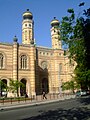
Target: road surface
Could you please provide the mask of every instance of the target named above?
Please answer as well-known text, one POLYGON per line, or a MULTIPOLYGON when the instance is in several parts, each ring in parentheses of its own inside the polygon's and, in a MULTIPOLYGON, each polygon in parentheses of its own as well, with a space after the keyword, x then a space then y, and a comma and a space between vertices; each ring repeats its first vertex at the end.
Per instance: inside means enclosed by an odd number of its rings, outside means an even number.
POLYGON ((5 110, 0 111, 0 120, 90 120, 90 96, 86 97, 77 98, 68 100, 67 100, 51 103, 40 105, 24 107, 15 109, 5 110))

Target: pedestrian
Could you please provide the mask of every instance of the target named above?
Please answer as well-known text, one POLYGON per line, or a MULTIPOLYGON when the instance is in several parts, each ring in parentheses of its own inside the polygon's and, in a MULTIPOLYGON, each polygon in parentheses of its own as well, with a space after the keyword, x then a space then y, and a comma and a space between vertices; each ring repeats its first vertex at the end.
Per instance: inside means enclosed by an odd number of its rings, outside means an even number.
POLYGON ((25 94, 25 98, 28 98, 28 96, 26 92, 25 94))
POLYGON ((44 98, 47 99, 45 92, 44 90, 43 93, 43 100, 44 98))

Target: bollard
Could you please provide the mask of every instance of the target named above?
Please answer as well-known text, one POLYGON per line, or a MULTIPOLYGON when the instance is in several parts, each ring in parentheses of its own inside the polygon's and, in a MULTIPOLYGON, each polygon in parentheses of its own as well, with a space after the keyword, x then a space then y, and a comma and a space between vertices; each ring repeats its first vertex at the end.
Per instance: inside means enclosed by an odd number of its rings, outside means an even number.
POLYGON ((51 93, 50 95, 50 101, 51 99, 51 93))
POLYGON ((36 102, 37 100, 37 94, 36 96, 36 102))
POLYGON ((4 104, 4 97, 3 99, 3 106, 4 104))
POLYGON ((32 94, 31 96, 31 103, 32 101, 32 94))
POLYGON ((12 97, 11 99, 11 105, 12 103, 12 97))
POLYGON ((26 101, 26 96, 25 98, 25 103, 26 101))
POLYGON ((18 96, 18 103, 20 103, 20 98, 18 96))

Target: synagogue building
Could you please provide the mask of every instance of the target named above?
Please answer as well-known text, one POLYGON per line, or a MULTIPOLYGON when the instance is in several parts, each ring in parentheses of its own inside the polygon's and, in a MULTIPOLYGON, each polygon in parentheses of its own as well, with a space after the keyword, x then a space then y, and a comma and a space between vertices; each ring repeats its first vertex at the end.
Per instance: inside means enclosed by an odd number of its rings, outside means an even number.
MULTIPOLYGON (((0 43, 0 81, 1 81, 8 86, 10 86, 10 80, 16 80, 20 81, 25 85, 24 89, 21 87, 20 86, 19 92, 19 96, 23 96, 26 92, 28 95, 28 96, 33 95, 38 95, 42 94, 42 91, 45 91, 47 94, 58 93, 62 92, 62 88, 61 87, 63 82, 64 82, 68 81, 72 79, 72 73, 74 69, 75 68, 71 66, 69 62, 68 56, 66 56, 64 55, 64 51, 62 48, 62 44, 60 36, 60 23, 55 17, 53 20, 52 19, 50 24, 51 26, 51 30, 50 28, 51 34, 51 38, 52 48, 37 46, 34 39, 34 25, 33 14, 27 8, 27 11, 23 13, 22 18, 22 44, 19 44, 18 41, 17 37, 15 36, 13 40, 13 44, 4 43, 0 43)), ((13 96, 14 96, 14 93, 12 91, 8 91, 7 94, 8 97, 13 96)), ((2 90, 2 86, 1 89, 1 96, 6 90, 7 89, 2 90)))

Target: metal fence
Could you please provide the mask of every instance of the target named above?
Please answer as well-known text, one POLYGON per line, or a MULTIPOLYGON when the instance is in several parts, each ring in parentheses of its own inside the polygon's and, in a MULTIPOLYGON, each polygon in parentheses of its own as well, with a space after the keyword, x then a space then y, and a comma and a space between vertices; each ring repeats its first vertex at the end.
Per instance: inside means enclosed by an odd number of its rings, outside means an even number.
POLYGON ((60 99, 61 100, 65 99, 74 98, 75 95, 73 94, 46 94, 46 99, 42 97, 44 96, 42 95, 40 95, 28 97, 27 98, 25 97, 18 97, 14 98, 14 97, 9 98, 1 97, 0 99, 0 103, 1 105, 14 104, 27 103, 34 102, 38 102, 46 100, 53 100, 57 99, 55 100, 60 99))

